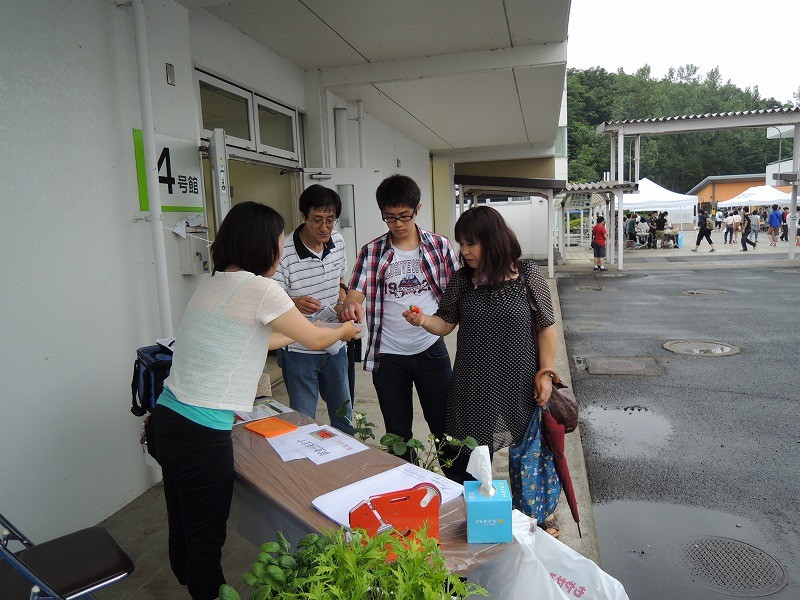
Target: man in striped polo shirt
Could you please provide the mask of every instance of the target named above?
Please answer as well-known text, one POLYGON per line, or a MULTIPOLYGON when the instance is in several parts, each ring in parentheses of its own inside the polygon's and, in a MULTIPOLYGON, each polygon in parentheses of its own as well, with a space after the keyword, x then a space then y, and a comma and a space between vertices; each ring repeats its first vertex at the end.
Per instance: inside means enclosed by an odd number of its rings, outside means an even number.
MULTIPOLYGON (((273 278, 282 285, 297 307, 311 321, 337 322, 342 308, 346 290, 344 279, 348 267, 343 237, 333 229, 341 212, 341 201, 337 193, 330 189, 315 184, 304 190, 299 199, 299 207, 304 223, 284 238, 283 255, 273 278)), ((292 408, 311 417, 315 416, 319 395, 326 403, 331 425, 347 433, 352 433, 351 417, 352 409, 348 380, 348 359, 346 345, 340 341, 323 351, 312 351, 296 342, 278 351, 278 362, 282 369, 292 408), (337 416, 337 410, 346 405, 346 416, 337 416)))
MULTIPOLYGON (((432 434, 440 440, 445 434, 446 404, 452 370, 449 354, 442 338, 410 325, 401 314, 413 304, 426 314, 434 314, 449 279, 458 267, 455 252, 449 240, 444 236, 420 229, 414 221, 422 205, 420 189, 410 177, 395 174, 382 182, 376 191, 376 199, 384 221, 388 227, 387 233, 363 246, 356 262, 345 302, 342 320, 366 321, 368 340, 364 369, 371 372, 387 432, 402 436, 407 442, 412 436, 413 407, 412 387, 416 387, 425 419, 432 434), (361 304, 366 300, 366 310, 361 304)), ((413 458, 409 453, 405 458, 409 460, 413 458)))

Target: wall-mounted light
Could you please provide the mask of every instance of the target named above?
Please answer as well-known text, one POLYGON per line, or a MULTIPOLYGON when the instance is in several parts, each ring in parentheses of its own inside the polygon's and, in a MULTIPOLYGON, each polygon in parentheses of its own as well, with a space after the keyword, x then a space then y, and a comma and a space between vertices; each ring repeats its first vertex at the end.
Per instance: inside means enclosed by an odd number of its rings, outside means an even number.
POLYGON ((332 175, 328 173, 320 172, 316 172, 318 173, 312 173, 308 175, 309 178, 315 180, 330 180, 332 177, 332 175))

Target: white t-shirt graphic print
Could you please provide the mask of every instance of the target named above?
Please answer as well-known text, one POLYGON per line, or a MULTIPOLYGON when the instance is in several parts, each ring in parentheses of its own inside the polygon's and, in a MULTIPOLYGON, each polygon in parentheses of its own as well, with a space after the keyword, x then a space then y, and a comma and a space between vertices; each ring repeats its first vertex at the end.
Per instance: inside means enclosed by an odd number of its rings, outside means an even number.
POLYGON ((421 269, 419 248, 409 251, 402 251, 395 248, 392 262, 387 266, 384 278, 384 294, 381 345, 381 353, 411 355, 424 351, 439 338, 427 332, 421 327, 414 327, 403 318, 402 313, 412 305, 419 306, 423 313, 431 315, 438 309, 438 303, 421 269))

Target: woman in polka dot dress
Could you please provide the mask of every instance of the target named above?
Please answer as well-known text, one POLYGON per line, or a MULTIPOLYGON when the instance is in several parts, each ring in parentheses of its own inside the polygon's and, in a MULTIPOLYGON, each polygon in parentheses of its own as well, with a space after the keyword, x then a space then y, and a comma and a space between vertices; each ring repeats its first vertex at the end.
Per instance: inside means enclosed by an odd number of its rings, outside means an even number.
MULTIPOLYGON (((408 322, 437 335, 447 335, 459 324, 457 351, 448 399, 446 432, 457 438, 474 437, 480 445, 487 445, 492 452, 523 440, 536 405, 544 406, 552 393, 551 381, 546 377, 540 395, 536 397, 534 378, 538 368, 554 368, 556 336, 549 286, 533 261, 520 262, 521 250, 517 238, 497 210, 487 206, 478 206, 463 213, 455 225, 455 237, 460 246, 461 268, 451 278, 435 315, 427 315, 410 310, 403 313, 408 322), (539 308, 536 316, 540 357, 537 357, 532 338, 531 309, 524 289, 527 283, 539 308)), ((453 480, 473 479, 465 472, 468 457, 464 457, 445 473, 453 480)))

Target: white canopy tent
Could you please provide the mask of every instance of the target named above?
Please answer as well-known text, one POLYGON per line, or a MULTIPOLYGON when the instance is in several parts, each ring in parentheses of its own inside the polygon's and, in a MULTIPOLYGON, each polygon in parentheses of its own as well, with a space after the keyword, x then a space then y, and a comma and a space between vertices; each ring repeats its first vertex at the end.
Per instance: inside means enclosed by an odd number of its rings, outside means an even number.
POLYGON ((783 192, 771 186, 764 185, 762 186, 754 186, 749 188, 731 199, 724 201, 718 203, 717 208, 727 208, 745 206, 770 206, 778 203, 781 207, 788 206, 791 200, 791 195, 783 192))
POLYGON ((643 211, 647 212, 658 211, 668 211, 671 222, 676 223, 693 222, 698 200, 697 195, 685 195, 673 192, 662 187, 647 178, 642 178, 638 183, 638 193, 623 193, 623 209, 629 211, 643 211))

